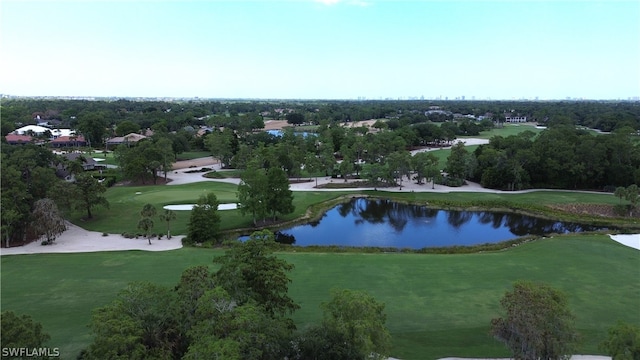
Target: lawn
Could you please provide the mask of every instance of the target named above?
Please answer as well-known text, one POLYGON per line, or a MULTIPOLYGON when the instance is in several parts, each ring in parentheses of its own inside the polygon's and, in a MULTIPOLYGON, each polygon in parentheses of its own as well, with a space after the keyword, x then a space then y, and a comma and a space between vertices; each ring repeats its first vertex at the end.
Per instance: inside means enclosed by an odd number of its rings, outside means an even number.
MULTIPOLYGON (((451 149, 449 148, 447 149, 442 149, 431 151, 430 153, 435 155, 438 159, 438 167, 440 170, 444 170, 446 166, 447 162, 447 159, 451 153, 451 149)), ((465 149, 470 153, 474 152, 478 147, 480 145, 471 145, 469 146, 465 146, 465 149)))
MULTIPOLYGON (((108 189, 106 196, 110 204, 109 209, 97 208, 94 212, 94 220, 82 220, 85 213, 77 212, 71 217, 71 221, 88 230, 120 234, 124 232, 135 233, 140 217, 139 213, 143 206, 148 203, 153 204, 160 213, 164 205, 175 204, 194 204, 201 195, 210 192, 214 192, 220 203, 237 203, 237 185, 217 182, 201 182, 174 186, 161 185, 135 186, 115 186, 108 189)), ((295 213, 284 216, 283 220, 291 220, 303 216, 309 206, 341 196, 342 192, 295 192, 294 197, 295 213)), ((227 210, 218 212, 221 216, 221 230, 227 230, 237 228, 251 227, 252 221, 250 215, 242 216, 239 210, 227 210)), ((172 234, 186 234, 190 211, 175 211, 177 217, 171 224, 172 234)), ((158 220, 153 230, 159 232, 166 232, 165 225, 158 220)))
POLYGON ((177 161, 190 160, 196 159, 199 158, 210 157, 212 156, 210 151, 188 151, 190 152, 185 152, 178 154, 177 155, 177 161))
MULTIPOLYGON (((515 280, 524 279, 546 282, 568 294, 569 303, 576 317, 576 326, 584 337, 578 353, 599 354, 597 344, 604 339, 607 328, 620 319, 640 325, 640 279, 638 275, 640 252, 618 244, 601 235, 574 235, 541 240, 500 252, 457 255, 290 253, 278 255, 294 264, 290 294, 302 307, 293 317, 299 328, 320 320, 319 303, 328 300, 329 289, 336 287, 366 290, 386 304, 387 324, 393 336, 393 356, 403 359, 434 359, 447 356, 476 357, 500 357, 508 355, 500 344, 487 335, 490 319, 499 315, 499 299, 515 280)), ((221 250, 185 248, 180 250, 157 253, 137 251, 76 254, 50 254, 7 256, 1 258, 2 308, 32 315, 52 337, 49 346, 60 347, 63 358, 72 358, 91 341, 87 328, 91 310, 112 300, 118 291, 131 281, 150 281, 169 286, 176 283, 182 270, 190 266, 212 263, 212 257, 222 254, 221 250)))
POLYGON ((505 123, 502 128, 494 128, 490 130, 486 131, 482 131, 479 136, 470 136, 473 138, 480 138, 489 139, 494 136, 500 136, 507 137, 512 135, 516 135, 527 130, 536 133, 536 134, 542 132, 543 130, 529 124, 511 124, 505 123))

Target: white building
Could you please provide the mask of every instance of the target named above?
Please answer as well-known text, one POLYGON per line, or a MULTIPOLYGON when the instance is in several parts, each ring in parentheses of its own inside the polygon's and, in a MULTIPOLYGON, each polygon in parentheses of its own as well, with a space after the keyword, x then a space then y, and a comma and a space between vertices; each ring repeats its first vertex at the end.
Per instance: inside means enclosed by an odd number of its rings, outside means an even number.
POLYGON ((518 116, 506 115, 505 118, 505 122, 510 123, 522 123, 527 122, 527 117, 525 116, 518 116))
POLYGON ((22 135, 26 135, 31 134, 40 135, 48 131, 51 133, 51 139, 55 139, 59 137, 66 136, 70 136, 75 134, 75 130, 67 129, 54 129, 36 125, 28 125, 15 130, 14 130, 13 134, 22 135))

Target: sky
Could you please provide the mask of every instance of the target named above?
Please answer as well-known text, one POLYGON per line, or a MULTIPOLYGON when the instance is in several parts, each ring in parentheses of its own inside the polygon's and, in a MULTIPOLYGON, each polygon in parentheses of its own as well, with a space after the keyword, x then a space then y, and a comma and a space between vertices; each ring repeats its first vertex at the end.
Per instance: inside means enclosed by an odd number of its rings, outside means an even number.
POLYGON ((23 96, 175 97, 276 99, 456 99, 624 99, 640 97, 640 0, 577 1, 385 0, 330 0, 232 1, 212 0, 162 1, 140 0, 91 1, 3 0, 0 4, 0 94, 23 96))

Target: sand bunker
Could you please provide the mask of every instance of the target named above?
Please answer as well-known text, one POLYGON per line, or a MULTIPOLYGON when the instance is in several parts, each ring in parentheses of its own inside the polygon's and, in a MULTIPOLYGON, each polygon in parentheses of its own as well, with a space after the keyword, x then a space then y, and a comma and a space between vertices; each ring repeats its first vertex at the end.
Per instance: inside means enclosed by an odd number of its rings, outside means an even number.
POLYGON ((615 241, 627 246, 640 250, 640 234, 620 234, 618 235, 610 235, 610 238, 615 241))
MULTIPOLYGON (((164 209, 171 210, 183 211, 184 210, 192 210, 193 206, 195 206, 195 204, 177 204, 175 205, 167 205, 163 207, 164 209)), ((219 204, 218 206, 218 210, 230 210, 237 209, 237 204, 235 203, 227 203, 223 204, 219 204)))

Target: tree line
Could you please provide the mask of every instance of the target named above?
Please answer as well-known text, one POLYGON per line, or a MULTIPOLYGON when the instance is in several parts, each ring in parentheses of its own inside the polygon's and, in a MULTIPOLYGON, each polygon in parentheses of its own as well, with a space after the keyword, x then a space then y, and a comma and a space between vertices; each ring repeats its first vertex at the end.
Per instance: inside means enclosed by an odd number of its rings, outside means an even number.
POLYGON ((517 190, 529 188, 542 188, 611 190, 617 187, 640 183, 640 143, 630 132, 630 128, 623 128, 608 135, 597 136, 569 125, 553 126, 536 136, 530 131, 507 137, 492 137, 488 145, 482 145, 473 152, 469 179, 481 183, 484 187, 508 190, 517 190))
POLYGON ((1 192, 0 196, 3 244, 6 248, 13 244, 26 242, 43 237, 45 242, 51 242, 65 229, 64 218, 69 211, 83 211, 89 219, 93 217, 93 210, 97 207, 108 207, 109 203, 104 196, 107 188, 97 179, 82 170, 81 159, 69 161, 45 148, 33 145, 3 146, 0 153, 1 179, 1 192), (71 173, 75 180, 71 182, 60 179, 56 174, 56 169, 64 168, 71 173))
POLYGON ((36 123, 35 119, 50 120, 58 127, 70 127, 78 130, 96 147, 102 144, 105 138, 115 136, 115 130, 122 122, 127 124, 123 129, 129 128, 132 123, 134 129, 145 129, 159 126, 170 132, 192 129, 203 125, 260 128, 265 119, 285 119, 288 114, 295 114, 296 120, 318 125, 324 121, 331 123, 381 119, 394 120, 404 118, 413 123, 418 118, 438 122, 452 121, 451 115, 433 114, 426 116, 426 112, 435 107, 451 114, 471 115, 477 118, 491 114, 497 121, 506 114, 527 116, 529 120, 544 125, 563 122, 609 132, 624 127, 640 130, 640 103, 623 101, 450 101, 435 100, 335 101, 320 100, 276 101, 230 100, 182 100, 168 101, 152 100, 134 101, 126 99, 102 100, 97 101, 28 98, 2 100, 2 136, 19 126, 36 123))

